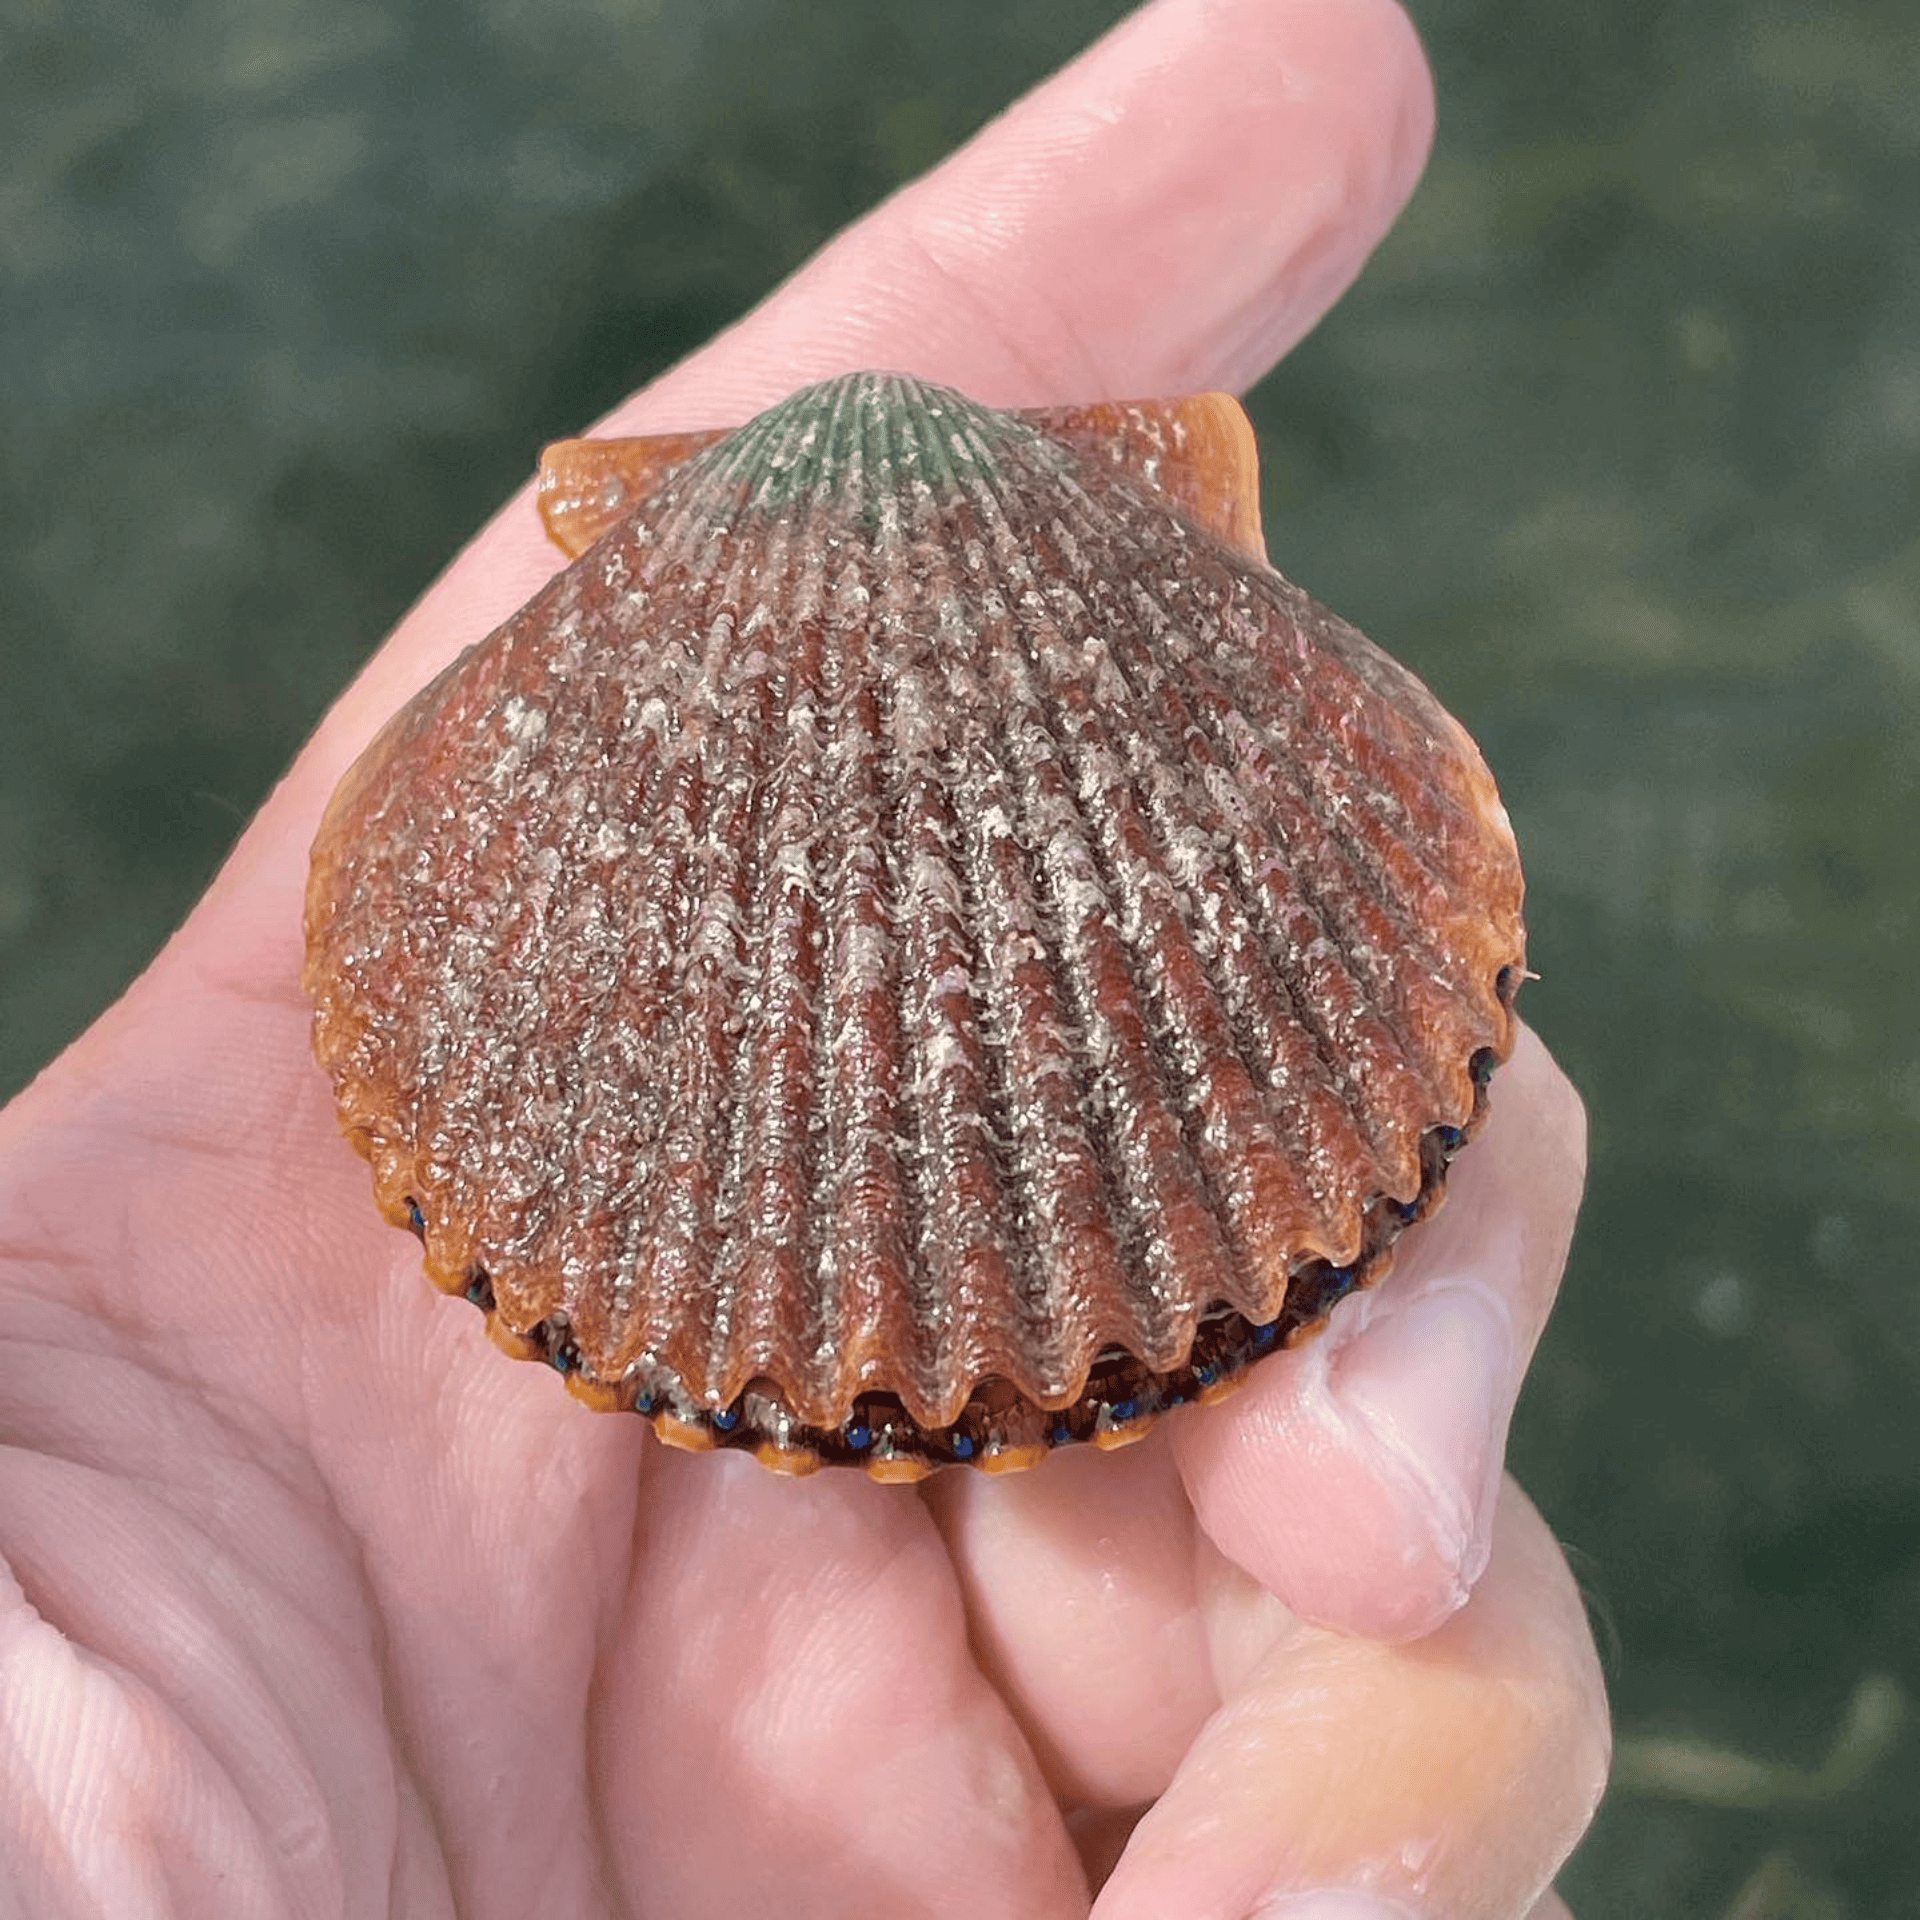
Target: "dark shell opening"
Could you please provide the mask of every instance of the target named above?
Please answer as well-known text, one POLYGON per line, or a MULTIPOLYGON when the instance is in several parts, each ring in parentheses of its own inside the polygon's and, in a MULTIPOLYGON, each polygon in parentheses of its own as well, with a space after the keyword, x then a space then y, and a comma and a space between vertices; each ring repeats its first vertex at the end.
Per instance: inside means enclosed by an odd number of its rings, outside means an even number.
MULTIPOLYGON (((1475 1109, 1465 1126, 1437 1125, 1422 1137, 1420 1190, 1410 1202, 1379 1195, 1367 1210, 1361 1255, 1348 1267, 1313 1258, 1295 1268, 1280 1316, 1261 1324, 1222 1304, 1204 1314, 1184 1365, 1158 1373, 1133 1356, 1113 1348, 1098 1358, 1078 1399, 1060 1410, 1037 1407, 1000 1379, 982 1381, 953 1424, 932 1429, 915 1420, 892 1393, 863 1393, 837 1427, 825 1428, 797 1420, 770 1381, 758 1380, 727 1406, 696 1404, 672 1370, 660 1367, 618 1383, 588 1382, 594 1398, 609 1397, 674 1433, 679 1444, 744 1449, 793 1472, 830 1465, 863 1467, 882 1478, 912 1479, 946 1465, 1024 1464, 1054 1448, 1081 1443, 1114 1446, 1140 1436, 1167 1411, 1219 1397, 1256 1362, 1319 1327, 1341 1299, 1381 1278, 1398 1237, 1439 1204, 1451 1161, 1482 1124, 1495 1056, 1488 1049, 1474 1059, 1475 1109)), ((564 1375, 579 1375, 583 1360, 563 1319, 555 1318, 517 1333, 516 1341, 564 1375)), ((496 1310, 487 1273, 475 1271, 465 1296, 491 1316, 496 1310)))

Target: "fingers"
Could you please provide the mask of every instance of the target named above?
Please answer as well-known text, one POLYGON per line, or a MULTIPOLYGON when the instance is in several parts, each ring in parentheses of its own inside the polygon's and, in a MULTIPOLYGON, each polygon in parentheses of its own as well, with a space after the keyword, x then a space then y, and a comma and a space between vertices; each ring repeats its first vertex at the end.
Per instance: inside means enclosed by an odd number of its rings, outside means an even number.
POLYGON ((1157 1435, 1115 1457, 1086 1448, 1063 1450, 1040 1470, 1002 1479, 950 1473, 928 1483, 925 1495, 944 1531, 965 1598, 975 1656, 1012 1708, 1055 1795, 1064 1806, 1111 1811, 1139 1806, 1158 1795, 1219 1700, 1196 1590, 1194 1520, 1168 1449, 1157 1435))
POLYGON ((1005 1709, 972 1662, 944 1548, 917 1499, 832 1475, 800 1484, 779 1481, 748 1460, 660 1454, 633 1563, 636 1569, 599 1697, 592 1747, 615 1869, 637 1913, 779 1912, 796 1920, 868 1911, 983 1920, 1070 1920, 1086 1911, 1085 1883, 1048 1791, 1005 1709))
POLYGON ((1094 1920, 1146 1920, 1170 1913, 1214 1920, 1525 1920, 1588 1822, 1604 1784, 1609 1745, 1602 1681, 1576 1589, 1546 1525, 1509 1482, 1498 1505, 1490 1567, 1468 1604, 1428 1639, 1398 1648, 1300 1628, 1230 1566, 1204 1600, 1225 1698, 1164 1794, 1142 1820, 1094 1908, 1094 1920))
POLYGON ((1535 1037, 1523 1030, 1514 1056, 1495 1080, 1487 1130, 1454 1166, 1447 1203, 1407 1241, 1396 1268, 1378 1289, 1343 1304, 1321 1337, 1264 1363, 1233 1399, 1173 1423, 1172 1446, 1202 1525, 1219 1549, 1303 1617, 1376 1639, 1408 1639, 1428 1632, 1462 1604, 1486 1561, 1507 1430, 1526 1365, 1543 1326, 1564 1264, 1584 1172, 1584 1115, 1577 1096, 1535 1037))

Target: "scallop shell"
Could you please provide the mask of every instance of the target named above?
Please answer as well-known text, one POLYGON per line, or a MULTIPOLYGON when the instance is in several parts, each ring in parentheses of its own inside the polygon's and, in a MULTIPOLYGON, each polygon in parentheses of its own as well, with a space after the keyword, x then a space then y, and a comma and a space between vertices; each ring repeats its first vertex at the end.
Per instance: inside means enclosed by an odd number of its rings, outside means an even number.
POLYGON ((545 482, 550 521, 583 555, 391 720, 340 786, 316 840, 306 915, 316 1049, 388 1218, 421 1234, 432 1280, 479 1303, 508 1351, 548 1359, 593 1406, 636 1409, 682 1446, 742 1445, 791 1472, 842 1462, 901 1479, 950 1462, 1022 1467, 1067 1441, 1125 1442, 1169 1407, 1214 1396, 1384 1270, 1401 1229, 1432 1207, 1513 1035, 1511 1000, 1523 967, 1520 868, 1504 810, 1475 746, 1419 681, 1266 565, 1255 525, 1251 430, 1228 399, 1008 414, 902 376, 862 373, 803 390, 736 432, 554 453, 545 482))

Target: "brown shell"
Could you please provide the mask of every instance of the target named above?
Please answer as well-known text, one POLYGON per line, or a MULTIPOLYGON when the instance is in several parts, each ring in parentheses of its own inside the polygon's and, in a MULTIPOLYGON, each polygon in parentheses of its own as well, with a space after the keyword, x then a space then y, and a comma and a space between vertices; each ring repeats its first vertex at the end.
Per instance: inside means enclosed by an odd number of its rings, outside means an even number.
MULTIPOLYGON (((733 434, 683 437, 599 500, 595 545, 397 715, 341 784, 316 841, 306 918, 316 1048, 388 1217, 422 1233, 431 1278, 481 1304, 508 1350, 547 1357, 593 1405, 636 1408, 682 1445, 742 1444, 791 1471, 838 1461, 905 1478, 950 1461, 1019 1466, 1072 1439, 1116 1444, 1180 1401, 1207 1398, 1382 1270, 1400 1229, 1430 1207, 1508 1046, 1523 952, 1520 869, 1505 814, 1476 748, 1419 681, 1258 559, 1248 456, 1198 446, 1229 401, 1007 415, 901 376, 858 374, 803 391, 733 434)), ((576 457, 560 518, 595 493, 576 457)))

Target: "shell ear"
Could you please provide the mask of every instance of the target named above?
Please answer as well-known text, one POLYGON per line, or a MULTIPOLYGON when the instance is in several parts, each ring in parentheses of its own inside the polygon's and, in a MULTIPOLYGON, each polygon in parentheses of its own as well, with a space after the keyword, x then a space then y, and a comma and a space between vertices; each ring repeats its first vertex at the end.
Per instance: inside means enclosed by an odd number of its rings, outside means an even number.
POLYGON ((571 559, 577 558, 640 500, 655 489, 667 472, 725 435, 730 428, 643 437, 561 440, 546 447, 541 454, 537 491, 538 509, 550 539, 571 559))
MULTIPOLYGON (((1166 401, 1110 402, 1026 410, 1023 416, 1088 459, 1120 468, 1156 487, 1205 528, 1262 565, 1268 564, 1260 517, 1258 454, 1252 425, 1235 398, 1218 391, 1166 401)), ((540 463, 537 505, 549 536, 569 559, 576 558, 661 482, 667 472, 725 435, 723 429, 643 437, 561 440, 544 449, 540 463)))
POLYGON ((1238 400, 1223 392, 1212 392, 1175 399, 1025 410, 1022 416, 1074 449, 1083 459, 1110 464, 1154 485, 1200 525, 1263 566, 1268 563, 1261 523, 1258 454, 1254 430, 1238 400))

